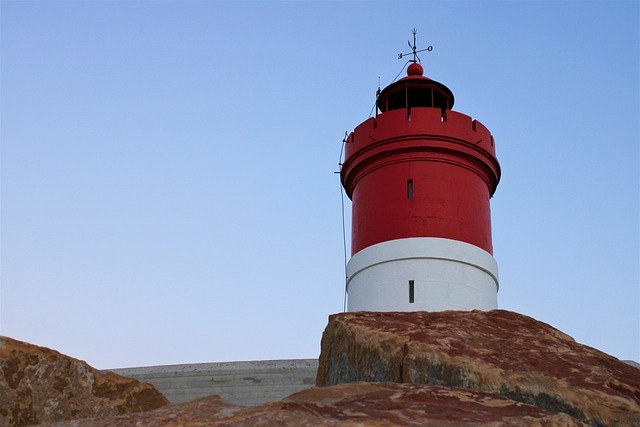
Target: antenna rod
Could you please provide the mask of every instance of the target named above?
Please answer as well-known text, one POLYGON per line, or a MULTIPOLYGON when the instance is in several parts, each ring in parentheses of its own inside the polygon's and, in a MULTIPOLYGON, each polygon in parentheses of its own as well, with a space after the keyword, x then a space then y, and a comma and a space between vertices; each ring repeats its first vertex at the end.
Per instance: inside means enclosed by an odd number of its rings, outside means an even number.
POLYGON ((413 53, 413 60, 411 60, 415 63, 417 62, 416 57, 417 59, 416 46, 416 41, 417 29, 415 28, 414 27, 412 31, 413 37, 413 45, 412 49, 413 53))

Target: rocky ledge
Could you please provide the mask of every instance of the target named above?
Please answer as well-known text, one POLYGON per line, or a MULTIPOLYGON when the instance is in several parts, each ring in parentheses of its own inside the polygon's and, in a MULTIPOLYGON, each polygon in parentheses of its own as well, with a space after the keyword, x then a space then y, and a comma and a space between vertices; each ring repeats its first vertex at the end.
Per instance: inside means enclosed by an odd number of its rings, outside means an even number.
POLYGON ((565 414, 552 412, 491 394, 436 386, 390 383, 352 383, 326 387, 316 387, 298 392, 280 401, 254 407, 244 408, 227 404, 216 396, 212 396, 181 404, 137 414, 79 420, 58 425, 72 427, 112 427, 138 425, 169 426, 184 425, 247 426, 385 426, 458 426, 462 425, 519 426, 582 426, 581 422, 565 414))
POLYGON ((72 358, 50 349, 33 345, 6 337, 0 337, 0 425, 26 425, 88 417, 123 414, 153 409, 170 404, 168 400, 150 384, 143 383, 111 373, 103 373, 93 368, 83 361, 72 358))
POLYGON ((562 412, 591 425, 640 425, 640 370, 590 347, 577 343, 569 336, 546 324, 526 316, 503 310, 494 311, 400 312, 385 313, 375 312, 342 313, 331 316, 323 337, 316 385, 322 386, 359 381, 391 382, 436 385, 497 394, 512 400, 534 405, 553 412, 562 412))
POLYGON ((253 407, 233 406, 214 396, 170 406, 164 397, 151 386, 110 373, 102 373, 79 361, 52 350, 5 338, 0 343, 0 425, 19 426, 40 423, 69 426, 190 425, 324 425, 527 426, 568 426, 591 425, 640 426, 640 370, 592 348, 577 343, 570 337, 546 324, 513 312, 497 310, 488 312, 341 313, 331 316, 322 338, 322 346, 316 386, 294 394, 280 401, 253 407))

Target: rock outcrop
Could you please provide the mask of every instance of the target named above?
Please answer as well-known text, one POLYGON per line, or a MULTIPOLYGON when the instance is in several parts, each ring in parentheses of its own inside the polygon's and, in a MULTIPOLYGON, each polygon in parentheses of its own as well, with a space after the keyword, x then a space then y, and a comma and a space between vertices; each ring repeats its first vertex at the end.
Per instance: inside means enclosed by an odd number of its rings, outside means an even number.
POLYGON ((316 387, 296 393, 281 401, 269 403, 255 407, 244 408, 226 404, 216 396, 209 397, 147 412, 122 416, 87 419, 63 423, 67 426, 84 427, 147 425, 161 426, 178 425, 232 425, 251 426, 258 425, 297 426, 305 425, 322 426, 348 426, 352 425, 383 426, 395 425, 412 426, 449 426, 472 425, 511 426, 578 426, 584 424, 565 414, 549 412, 538 407, 521 403, 495 395, 458 389, 435 386, 391 383, 352 383, 326 387, 316 387))
POLYGON ((534 405, 553 412, 561 412, 593 425, 640 425, 640 370, 592 348, 575 342, 572 338, 548 325, 526 316, 502 310, 487 312, 396 312, 390 313, 366 312, 333 314, 323 334, 318 374, 316 384, 322 386, 358 381, 390 382, 439 385, 498 394, 513 400, 534 405))
POLYGON ((111 373, 103 373, 93 368, 84 362, 64 355, 56 351, 0 336, 0 425, 19 426, 94 416, 123 414, 153 409, 170 404, 166 398, 151 385, 143 383, 111 373))
POLYGON ((343 313, 331 316, 323 337, 316 387, 296 393, 280 401, 252 407, 234 406, 214 396, 172 406, 153 386, 109 372, 103 373, 82 362, 49 349, 2 337, 0 341, 0 425, 27 425, 40 423, 71 426, 188 425, 421 425, 550 426, 607 425, 640 426, 640 370, 594 349, 577 343, 570 337, 546 324, 513 312, 495 310, 488 312, 343 313))

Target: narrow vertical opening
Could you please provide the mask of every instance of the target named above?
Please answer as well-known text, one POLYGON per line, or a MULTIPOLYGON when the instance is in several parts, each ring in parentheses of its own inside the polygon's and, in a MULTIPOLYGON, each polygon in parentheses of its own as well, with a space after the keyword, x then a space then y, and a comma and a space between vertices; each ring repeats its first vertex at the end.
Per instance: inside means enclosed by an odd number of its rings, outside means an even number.
POLYGON ((409 280, 409 303, 414 303, 414 280, 409 280))
POLYGON ((413 199, 413 181, 414 180, 410 179, 408 180, 407 181, 407 197, 409 200, 413 199))

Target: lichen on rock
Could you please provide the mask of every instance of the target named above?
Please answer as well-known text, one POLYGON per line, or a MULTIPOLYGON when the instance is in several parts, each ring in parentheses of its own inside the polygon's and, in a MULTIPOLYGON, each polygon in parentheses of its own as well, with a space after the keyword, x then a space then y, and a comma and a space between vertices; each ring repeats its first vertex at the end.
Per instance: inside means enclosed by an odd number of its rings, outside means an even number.
POLYGON ((108 372, 104 373, 93 368, 83 361, 66 356, 53 350, 5 337, 0 337, 0 425, 19 426, 104 415, 114 415, 154 409, 170 403, 154 386, 108 372))
POLYGON ((554 412, 564 412, 579 420, 595 425, 640 425, 640 370, 590 347, 575 342, 571 337, 544 323, 520 314, 503 310, 487 311, 399 312, 357 312, 332 315, 323 334, 316 385, 325 386, 354 381, 385 381, 454 387, 497 394, 516 401, 535 405, 554 412), (386 366, 383 376, 379 366, 386 366))

